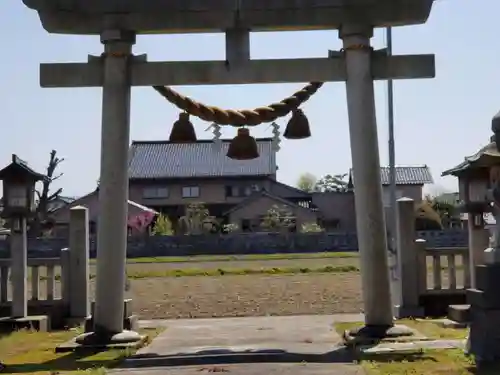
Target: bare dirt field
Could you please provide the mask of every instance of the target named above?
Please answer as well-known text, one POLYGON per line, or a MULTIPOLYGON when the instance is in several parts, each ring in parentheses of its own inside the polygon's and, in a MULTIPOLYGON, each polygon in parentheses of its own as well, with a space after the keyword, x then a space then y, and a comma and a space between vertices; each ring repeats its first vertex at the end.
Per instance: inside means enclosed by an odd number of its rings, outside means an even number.
POLYGON ((188 318, 240 316, 309 314, 328 314, 338 312, 360 312, 361 300, 360 278, 358 273, 338 274, 271 275, 251 275, 208 277, 204 276, 191 277, 144 279, 131 280, 131 289, 128 294, 133 300, 134 309, 143 319, 160 318, 188 318))
MULTIPOLYGON (((147 278, 130 279, 131 287, 128 294, 133 300, 134 309, 143 319, 162 318, 190 318, 269 315, 324 314, 338 312, 359 312, 361 305, 360 273, 353 273, 338 273, 287 275, 229 275, 213 277, 203 276, 147 278)), ((359 262, 357 258, 316 258, 318 259, 266 260, 255 261, 247 260, 208 262, 127 264, 128 273, 154 273, 169 269, 230 269, 291 268, 298 267, 314 269, 327 266, 357 266, 359 262)))

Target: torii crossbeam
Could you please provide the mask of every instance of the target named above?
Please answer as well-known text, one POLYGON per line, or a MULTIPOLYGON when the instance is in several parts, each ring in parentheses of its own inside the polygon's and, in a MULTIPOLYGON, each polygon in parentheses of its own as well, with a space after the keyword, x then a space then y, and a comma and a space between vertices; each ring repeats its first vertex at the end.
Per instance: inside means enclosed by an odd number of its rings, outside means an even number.
MULTIPOLYGON (((338 53, 330 57, 320 58, 253 60, 249 59, 233 68, 231 62, 229 66, 226 61, 187 61, 165 62, 147 62, 145 55, 137 56, 130 65, 130 86, 148 86, 163 85, 167 86, 186 85, 207 85, 281 83, 300 83, 309 81, 320 82, 343 82, 347 80, 344 54, 338 53)), ((40 83, 42 87, 49 88, 104 87, 103 63, 99 57, 89 56, 89 63, 56 63, 40 64, 40 83)), ((415 55, 389 56, 384 50, 374 52, 372 62, 373 80, 400 79, 433 78, 435 74, 434 55, 415 55)))

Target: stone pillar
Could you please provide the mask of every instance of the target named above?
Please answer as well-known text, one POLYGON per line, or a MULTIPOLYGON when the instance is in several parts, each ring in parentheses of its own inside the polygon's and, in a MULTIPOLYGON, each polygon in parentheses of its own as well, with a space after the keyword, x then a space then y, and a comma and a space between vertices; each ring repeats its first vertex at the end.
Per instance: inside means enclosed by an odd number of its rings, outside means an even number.
POLYGON ((374 85, 371 73, 371 55, 370 40, 373 31, 371 27, 352 25, 343 25, 340 32, 345 52, 345 60, 347 76, 346 87, 353 175, 358 242, 364 303, 365 322, 367 326, 391 327, 393 323, 388 266, 386 230, 382 198, 378 141, 374 95, 374 85))
POLYGON ((469 258, 470 279, 472 288, 476 288, 476 271, 475 267, 484 263, 484 252, 489 246, 489 237, 490 239, 489 231, 483 228, 479 228, 475 227, 474 222, 474 214, 468 213, 468 236, 469 258))
POLYGON ((139 333, 123 331, 124 311, 124 294, 127 238, 128 161, 130 126, 130 104, 131 88, 129 67, 132 56, 131 52, 135 39, 135 33, 121 30, 108 30, 101 35, 101 41, 105 47, 103 58, 103 86, 100 183, 99 190, 99 209, 97 243, 97 261, 94 328, 94 332, 80 337, 79 343, 98 341, 115 342, 132 342, 140 340, 139 333))
POLYGON ((27 226, 25 218, 13 218, 12 221, 10 241, 11 263, 12 297, 12 307, 11 316, 14 318, 20 318, 28 316, 27 307, 27 303, 28 299, 27 294, 27 226))
POLYGON ((69 249, 70 253, 69 266, 70 270, 69 275, 69 294, 70 318, 88 318, 90 314, 89 287, 89 239, 88 216, 88 208, 81 206, 75 206, 70 209, 70 220, 69 249))
POLYGON ((423 308, 419 306, 419 295, 420 291, 419 282, 419 249, 416 243, 415 218, 415 209, 414 200, 409 198, 402 198, 397 201, 396 209, 397 215, 397 254, 398 278, 395 282, 393 301, 394 305, 394 315, 398 318, 413 317, 424 316, 423 308))

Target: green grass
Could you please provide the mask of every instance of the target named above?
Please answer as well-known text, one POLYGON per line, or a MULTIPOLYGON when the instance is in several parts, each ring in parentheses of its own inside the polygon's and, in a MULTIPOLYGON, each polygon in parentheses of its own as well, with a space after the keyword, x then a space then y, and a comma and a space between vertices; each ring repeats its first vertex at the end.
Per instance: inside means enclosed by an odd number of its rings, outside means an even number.
MULTIPOLYGON (((75 375, 79 374, 96 375, 105 374, 105 370, 117 366, 125 358, 134 354, 134 350, 113 350, 97 352, 55 353, 54 349, 60 344, 76 336, 79 332, 74 330, 58 331, 48 333, 24 330, 0 337, 0 360, 7 366, 2 373, 21 373, 42 375, 67 374, 75 375)), ((161 332, 156 329, 143 329, 140 333, 148 335, 149 341, 161 332)))
MULTIPOLYGON (((236 255, 204 255, 180 257, 150 257, 128 258, 127 261, 128 264, 139 263, 179 263, 202 262, 247 261, 285 260, 290 260, 332 258, 358 258, 358 252, 319 252, 317 253, 311 253, 269 254, 258 254, 236 255)), ((95 259, 91 259, 91 263, 95 263, 95 259)))
MULTIPOLYGON (((296 267, 253 268, 201 269, 192 268, 188 269, 145 270, 141 271, 127 272, 127 276, 131 279, 137 279, 161 277, 176 277, 199 276, 254 275, 274 275, 297 274, 320 273, 340 273, 359 272, 359 268, 351 265, 345 265, 343 266, 327 266, 318 268, 296 267)), ((92 274, 91 278, 95 276, 92 274)))
POLYGON ((407 353, 366 355, 358 354, 357 359, 368 375, 496 375, 500 374, 500 367, 478 370, 475 365, 473 358, 464 355, 463 350, 457 349, 449 349, 445 350, 417 350, 407 353))
MULTIPOLYGON (((500 374, 500 366, 493 369, 483 369, 479 372, 475 365, 473 358, 465 355, 461 349, 434 350, 418 349, 402 353, 372 354, 364 354, 358 351, 354 352, 355 361, 362 365, 368 375, 480 375, 496 375, 500 374)), ((444 328, 435 323, 430 320, 423 320, 403 319, 396 322, 398 324, 403 324, 415 329, 430 339, 464 339, 467 333, 466 329, 444 328)), ((336 323, 335 328, 340 335, 346 331, 364 324, 360 322, 336 323)))
MULTIPOLYGON (((317 268, 299 267, 284 267, 262 268, 237 268, 199 269, 195 268, 177 269, 133 271, 127 271, 127 278, 132 279, 161 278, 170 277, 185 277, 214 276, 247 275, 282 275, 305 274, 332 273, 351 273, 360 271, 358 267, 351 265, 345 265, 341 266, 326 266, 317 268)), ((55 280, 60 280, 61 276, 60 274, 55 275, 55 280)), ((90 279, 94 279, 96 275, 90 273, 90 279)), ((44 276, 39 278, 42 280, 48 279, 44 276)))

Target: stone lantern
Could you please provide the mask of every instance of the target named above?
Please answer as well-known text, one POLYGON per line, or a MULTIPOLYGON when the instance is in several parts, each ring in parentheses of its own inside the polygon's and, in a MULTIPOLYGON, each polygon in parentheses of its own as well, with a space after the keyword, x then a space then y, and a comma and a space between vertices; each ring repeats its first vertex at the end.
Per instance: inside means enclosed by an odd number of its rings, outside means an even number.
POLYGON ((461 211, 467 213, 467 217, 469 240, 469 252, 471 275, 471 283, 474 288, 476 279, 475 274, 475 266, 483 263, 484 254, 484 250, 489 247, 489 243, 490 233, 485 229, 484 214, 492 212, 491 181, 490 176, 492 169, 497 168, 500 164, 500 153, 497 149, 496 143, 492 141, 488 144, 479 150, 473 155, 465 158, 463 162, 453 168, 442 173, 443 176, 451 175, 457 177, 459 181, 459 197, 461 204, 461 211))
POLYGON ((444 173, 457 176, 460 180, 461 199, 464 199, 464 206, 469 215, 469 238, 470 264, 472 287, 466 291, 468 307, 466 316, 469 324, 469 333, 466 343, 466 352, 474 355, 478 366, 487 363, 493 363, 500 360, 500 349, 498 342, 500 335, 500 300, 498 292, 498 283, 500 279, 500 190, 500 152, 496 140, 500 141, 500 123, 496 124, 497 114, 492 123, 493 136, 490 143, 455 168, 444 173), (496 220, 495 233, 489 243, 480 245, 478 241, 476 227, 483 223, 476 217, 484 212, 492 212, 496 220))
POLYGON ((470 214, 468 219, 472 221, 471 225, 475 228, 483 228, 484 226, 483 213, 491 211, 490 202, 488 198, 489 184, 489 167, 481 167, 479 168, 473 168, 465 170, 461 173, 457 174, 459 181, 459 198, 461 211, 470 214))
POLYGON ((484 228, 483 214, 491 212, 491 193, 490 172, 493 167, 500 166, 500 153, 497 149, 495 142, 490 142, 488 145, 482 148, 472 156, 466 157, 464 161, 455 167, 442 173, 442 177, 450 175, 458 177, 459 183, 459 198, 461 205, 461 211, 469 214, 468 216, 469 224, 474 228, 484 228))
POLYGON ((16 155, 12 155, 12 163, 0 171, 0 178, 3 182, 3 193, 4 207, 2 213, 3 218, 14 219, 12 230, 20 232, 20 219, 31 216, 35 210, 35 184, 39 181, 43 180, 47 177, 38 173, 28 167, 27 163, 22 160, 16 155))
POLYGON ((2 216, 10 221, 11 232, 10 241, 12 288, 12 305, 11 316, 14 320, 8 324, 15 326, 16 319, 23 319, 22 322, 26 321, 27 313, 27 220, 35 211, 35 183, 48 177, 34 171, 22 160, 15 155, 12 155, 12 163, 0 171, 0 178, 3 182, 3 193, 4 207, 2 212, 2 216))

